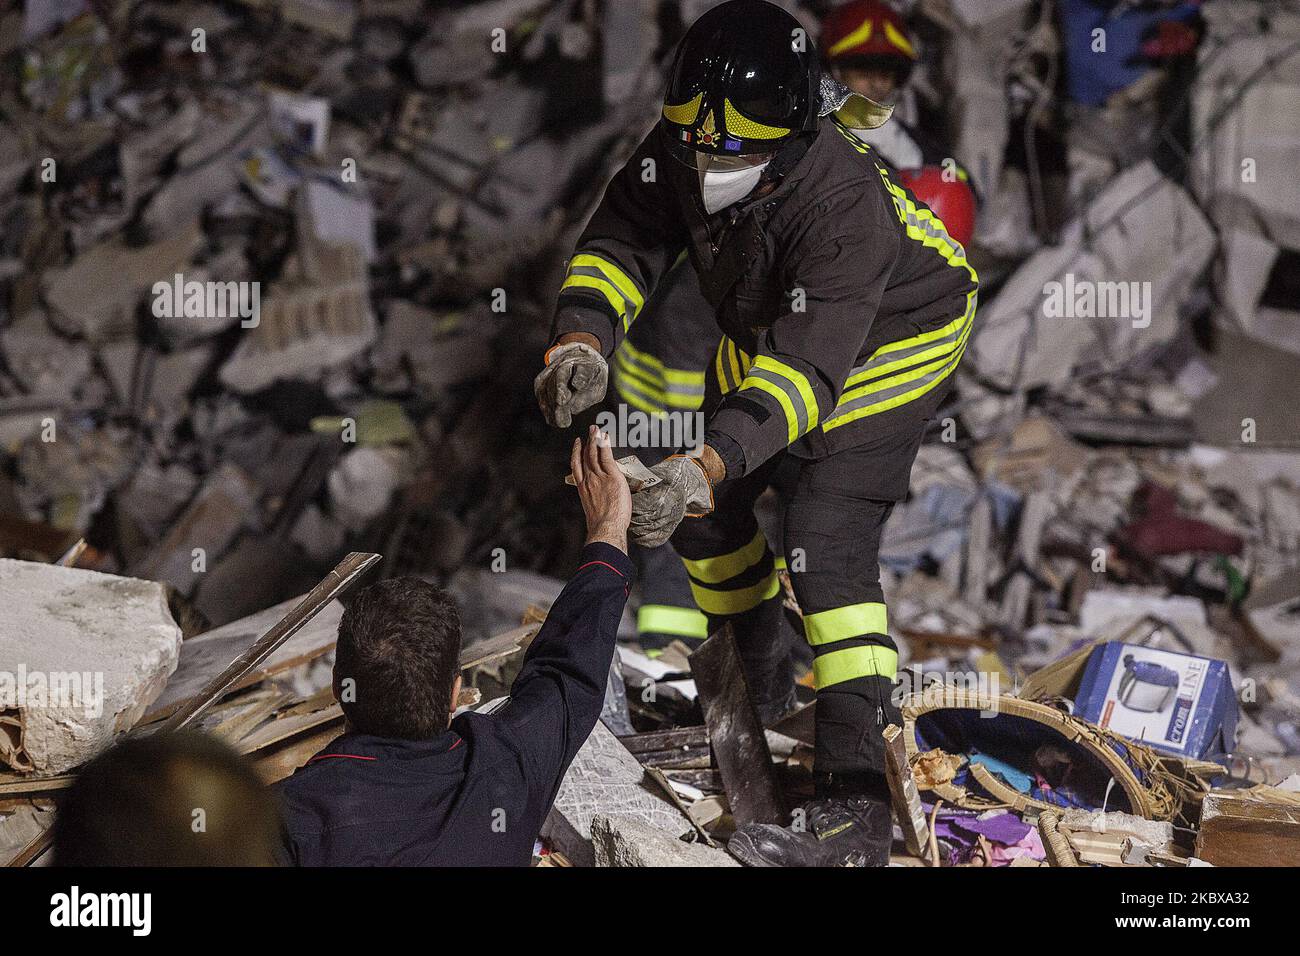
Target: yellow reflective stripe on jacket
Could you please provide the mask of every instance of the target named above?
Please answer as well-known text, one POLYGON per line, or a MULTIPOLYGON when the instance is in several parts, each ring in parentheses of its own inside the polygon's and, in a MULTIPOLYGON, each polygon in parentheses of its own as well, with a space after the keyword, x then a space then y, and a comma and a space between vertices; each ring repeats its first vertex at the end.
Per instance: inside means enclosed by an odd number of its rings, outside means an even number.
POLYGON ((715 359, 715 371, 717 375, 721 393, 725 395, 739 386, 752 364, 750 357, 729 338, 724 336, 719 343, 715 359))
POLYGON ((883 376, 900 369, 919 364, 949 354, 958 348, 964 331, 973 317, 972 311, 968 309, 960 316, 942 328, 884 345, 874 351, 866 363, 851 370, 846 382, 846 390, 858 384, 883 376))
POLYGON ((652 383, 647 383, 634 371, 630 371, 616 359, 612 380, 615 388, 620 396, 628 399, 628 403, 652 414, 658 414, 669 410, 692 411, 699 409, 703 402, 703 394, 681 394, 657 387, 652 383))
MULTIPOLYGON (((947 378, 955 369, 963 354, 973 323, 966 327, 957 349, 948 357, 891 378, 867 383, 843 394, 835 410, 822 426, 828 431, 870 415, 884 412, 918 398, 927 393, 947 378)), ((974 311, 976 292, 968 293, 968 311, 974 311)))
POLYGON ((695 410, 702 404, 705 390, 704 373, 664 369, 661 362, 644 353, 639 353, 624 341, 616 352, 614 358, 614 385, 621 395, 627 390, 656 405, 653 411, 668 409, 695 410), (649 366, 651 358, 659 367, 649 366), (641 355, 642 359, 638 363, 636 355, 641 355))
POLYGON ((951 238, 942 222, 931 210, 920 207, 911 199, 903 188, 893 183, 885 169, 877 163, 877 169, 887 190, 893 198, 898 215, 905 228, 908 237, 938 251, 950 266, 966 269, 972 281, 978 283, 977 274, 966 258, 964 248, 955 240, 951 238))
POLYGON ((860 677, 875 676, 885 677, 891 681, 896 678, 898 658, 897 652, 881 646, 872 645, 851 647, 815 657, 813 663, 814 688, 820 689, 860 677))
POLYGON ((705 380, 705 372, 701 370, 677 369, 666 366, 664 362, 654 355, 636 348, 630 341, 624 340, 620 348, 635 364, 662 376, 668 383, 699 387, 702 393, 705 380))
POLYGON ((638 389, 634 382, 627 378, 614 376, 614 385, 620 399, 627 404, 649 415, 657 415, 663 413, 664 409, 663 403, 651 397, 643 395, 638 389))
MULTIPOLYGON (((828 431, 870 415, 882 413, 923 396, 947 378, 959 363, 973 328, 977 301, 978 275, 967 259, 964 248, 950 236, 939 218, 913 201, 904 189, 893 182, 885 168, 877 161, 876 168, 908 238, 936 251, 949 266, 965 270, 976 287, 969 292, 963 314, 941 327, 883 345, 875 350, 867 361, 851 370, 835 408, 825 419, 821 428, 828 431)), ((834 125, 855 150, 865 155, 871 152, 870 147, 859 139, 841 122, 835 121, 834 125)))
POLYGON ((806 638, 810 645, 817 646, 849 638, 875 634, 887 635, 887 611, 885 603, 869 602, 845 606, 825 611, 804 615, 803 620, 806 638))
POLYGON ((613 262, 597 255, 585 253, 575 255, 569 263, 568 272, 561 288, 590 288, 600 292, 619 315, 625 332, 644 305, 644 298, 628 275, 613 262))
POLYGON ((819 413, 812 388, 806 376, 791 366, 767 355, 759 355, 754 360, 748 374, 741 384, 741 389, 756 388, 765 392, 775 398, 786 416, 788 440, 790 444, 817 425, 819 413))
POLYGON ((733 615, 748 611, 776 595, 781 585, 774 569, 767 577, 752 586, 728 590, 716 590, 691 582, 691 590, 700 609, 707 614, 716 615, 733 615))
POLYGON ((683 562, 690 576, 698 581, 710 584, 720 583, 738 575, 757 564, 762 558, 766 550, 766 539, 760 529, 748 544, 728 553, 703 559, 692 560, 683 558, 683 562))
POLYGON ((668 605, 643 604, 638 610, 637 619, 638 632, 644 634, 653 633, 700 639, 708 636, 707 618, 699 610, 668 605))

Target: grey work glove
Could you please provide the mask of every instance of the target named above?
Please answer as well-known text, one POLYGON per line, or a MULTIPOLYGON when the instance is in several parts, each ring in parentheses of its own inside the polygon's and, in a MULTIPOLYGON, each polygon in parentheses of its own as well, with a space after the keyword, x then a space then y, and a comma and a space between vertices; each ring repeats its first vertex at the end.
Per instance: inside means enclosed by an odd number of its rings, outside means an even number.
POLYGON ((588 345, 580 343, 570 343, 553 347, 547 354, 547 365, 535 379, 534 389, 539 405, 548 424, 560 427, 571 426, 573 416, 595 405, 604 398, 608 379, 608 365, 602 356, 588 345))
POLYGON ((712 486, 699 460, 685 455, 675 455, 652 467, 650 471, 661 480, 657 483, 643 488, 632 495, 631 537, 641 546, 649 548, 657 547, 667 542, 684 517, 705 515, 713 510, 712 486))

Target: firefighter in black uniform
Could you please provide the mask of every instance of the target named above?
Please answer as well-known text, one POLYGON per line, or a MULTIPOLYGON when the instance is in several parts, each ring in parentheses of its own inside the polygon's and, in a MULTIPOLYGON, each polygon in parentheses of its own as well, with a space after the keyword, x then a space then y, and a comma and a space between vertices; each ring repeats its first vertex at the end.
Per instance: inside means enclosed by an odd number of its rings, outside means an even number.
POLYGON ((755 521, 752 505, 783 455, 798 460, 799 476, 785 514, 783 545, 815 660, 817 797, 789 828, 749 824, 728 845, 743 862, 755 865, 885 864, 892 829, 881 730, 900 718, 890 699, 898 655, 888 630, 877 561, 880 536, 894 503, 906 495, 910 469, 927 423, 945 394, 972 329, 978 281, 962 247, 849 129, 880 125, 889 109, 852 94, 820 70, 813 46, 794 17, 764 0, 730 0, 697 19, 676 51, 661 120, 613 180, 578 243, 560 294, 550 348, 534 386, 546 420, 562 427, 604 397, 610 355, 684 248, 723 334, 706 378, 704 448, 696 455, 673 455, 653 467, 662 481, 633 495, 632 534, 649 547, 672 538, 712 629, 730 621, 747 671, 761 682, 780 611, 774 557, 755 521))

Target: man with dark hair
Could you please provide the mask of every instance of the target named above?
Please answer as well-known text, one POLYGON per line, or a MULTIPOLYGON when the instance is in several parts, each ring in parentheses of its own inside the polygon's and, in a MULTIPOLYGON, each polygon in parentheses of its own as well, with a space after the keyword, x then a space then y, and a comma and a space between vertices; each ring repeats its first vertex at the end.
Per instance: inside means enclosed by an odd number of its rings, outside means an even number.
POLYGON ((458 659, 461 643, 460 614, 452 598, 440 589, 413 576, 385 580, 361 591, 345 612, 340 623, 334 675, 334 692, 353 730, 373 735, 406 739, 427 739, 444 732, 459 689, 458 659))
POLYGON ((279 824, 274 799, 244 760, 227 745, 211 737, 189 732, 126 739, 85 765, 58 804, 53 837, 54 863, 60 866, 268 866, 276 864, 279 824))
POLYGON ((592 427, 586 445, 575 439, 570 462, 589 532, 577 572, 553 604, 545 622, 529 648, 507 704, 490 715, 466 713, 451 719, 459 686, 460 621, 454 602, 440 589, 414 578, 389 579, 358 593, 340 623, 333 689, 347 717, 346 731, 278 787, 285 810, 285 860, 298 865, 528 865, 536 838, 567 768, 599 718, 618 627, 632 577, 626 539, 631 513, 630 491, 604 435, 592 427))

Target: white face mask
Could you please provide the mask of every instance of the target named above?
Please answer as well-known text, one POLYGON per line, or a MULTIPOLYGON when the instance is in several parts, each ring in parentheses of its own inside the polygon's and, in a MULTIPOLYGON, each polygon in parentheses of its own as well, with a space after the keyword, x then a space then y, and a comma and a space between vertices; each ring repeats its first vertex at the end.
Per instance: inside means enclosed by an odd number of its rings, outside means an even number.
POLYGON ((707 213, 713 214, 745 198, 757 187, 769 159, 753 165, 738 165, 732 158, 716 158, 701 154, 697 155, 697 170, 699 175, 702 200, 707 213))

